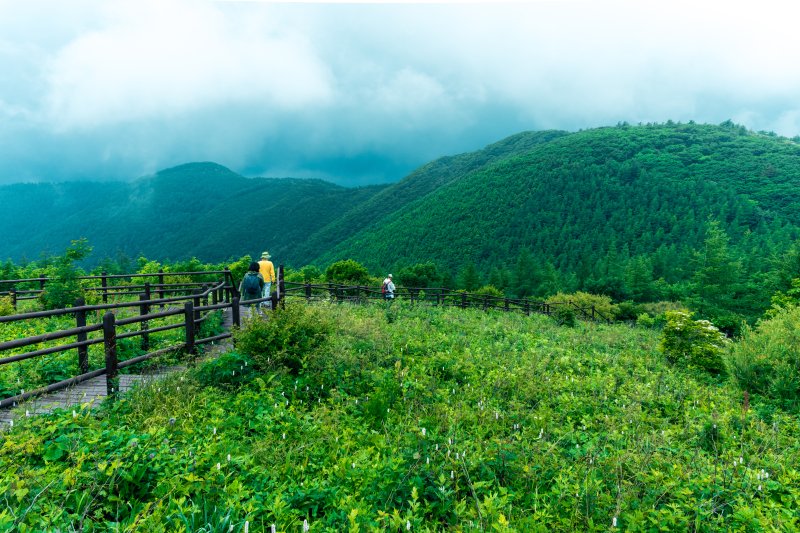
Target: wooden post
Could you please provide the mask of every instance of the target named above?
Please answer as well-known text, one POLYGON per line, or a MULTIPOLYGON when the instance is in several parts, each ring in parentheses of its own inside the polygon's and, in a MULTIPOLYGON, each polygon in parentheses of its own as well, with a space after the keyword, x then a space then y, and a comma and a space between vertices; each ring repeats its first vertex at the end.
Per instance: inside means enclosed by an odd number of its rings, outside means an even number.
POLYGON ((461 307, 465 309, 468 307, 467 293, 462 293, 461 296, 461 307))
POLYGON ((505 312, 509 312, 510 308, 510 303, 508 298, 504 298, 504 310, 505 312))
POLYGON ((12 305, 15 310, 17 309, 17 292, 15 287, 10 288, 10 294, 12 305))
MULTIPOLYGON (((270 296, 271 308, 273 311, 277 309, 278 304, 279 300, 277 292, 272 292, 270 296)), ((281 304, 285 306, 285 300, 281 300, 281 304)))
POLYGON ((200 294, 202 291, 202 289, 195 289, 194 292, 193 304, 194 306, 194 319, 196 322, 200 320, 200 309, 199 311, 200 303, 200 294))
MULTIPOLYGON (((141 348, 145 353, 149 351, 150 345, 150 340, 148 331, 149 327, 149 323, 145 320, 140 323, 140 331, 142 332, 141 339, 141 348)), ((140 316, 144 316, 148 315, 150 310, 149 304, 145 302, 149 300, 147 292, 150 288, 146 286, 146 291, 140 294, 140 316)))
POLYGON ((108 284, 107 279, 107 272, 102 272, 101 275, 101 279, 102 295, 103 303, 107 303, 108 301, 108 293, 107 288, 108 284))
POLYGON ((530 301, 527 299, 525 299, 525 312, 526 316, 529 316, 530 314, 530 301))
POLYGON ((240 313, 240 300, 238 296, 234 296, 231 303, 232 321, 233 326, 239 327, 241 326, 240 313))
POLYGON ((118 390, 119 386, 119 382, 117 374, 118 369, 117 362, 115 316, 111 311, 107 311, 103 318, 103 331, 105 354, 105 368, 107 391, 107 395, 114 396, 118 390))
POLYGON ((591 317, 594 322, 595 319, 595 307, 596 306, 592 305, 591 310, 591 317))
MULTIPOLYGON (((88 372, 88 346, 78 346, 78 365, 80 374, 84 374, 88 372)), ((76 310, 76 327, 81 328, 86 326, 86 311, 82 309, 76 310)), ((87 340, 87 336, 86 332, 79 332, 77 335, 77 342, 83 342, 87 340)), ((82 298, 78 298, 75 303, 75 307, 82 308, 85 304, 85 300, 82 298)))
POLYGON ((306 283, 305 286, 305 294, 308 302, 309 301, 311 300, 311 285, 310 283, 306 283))
POLYGON ((485 312, 488 308, 488 295, 484 295, 482 305, 483 303, 483 309, 485 312))
POLYGON ((284 265, 280 263, 278 271, 278 298, 281 302, 282 307, 285 308, 285 288, 284 269, 284 265))
POLYGON ((186 354, 195 354, 195 311, 192 302, 190 301, 185 303, 185 334, 186 354))
POLYGON ((439 306, 440 304, 440 299, 442 294, 442 290, 440 289, 436 289, 436 305, 439 306))
POLYGON ((231 287, 232 286, 234 285, 231 271, 227 268, 226 267, 223 271, 223 277, 226 287, 229 283, 231 287))
MULTIPOLYGON (((159 296, 159 299, 164 299, 164 273, 163 268, 159 270, 158 278, 158 282, 159 288, 158 292, 159 296)), ((161 306, 163 309, 164 305, 162 302, 161 306)))
POLYGON ((218 295, 218 291, 219 290, 215 289, 211 291, 212 301, 212 305, 217 305, 219 302, 218 295))

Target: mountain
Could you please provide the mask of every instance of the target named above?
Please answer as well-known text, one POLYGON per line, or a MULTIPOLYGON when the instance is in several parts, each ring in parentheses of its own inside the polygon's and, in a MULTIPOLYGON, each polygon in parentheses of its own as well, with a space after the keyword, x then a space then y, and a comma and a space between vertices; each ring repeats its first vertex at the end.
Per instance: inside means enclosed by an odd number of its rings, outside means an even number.
POLYGON ((729 121, 719 125, 677 124, 620 125, 573 132, 556 131, 522 132, 474 152, 434 160, 395 184, 350 189, 317 180, 246 178, 214 163, 195 163, 169 169, 129 183, 20 184, 0 187, 0 258, 34 258, 41 252, 60 253, 73 238, 87 237, 98 258, 122 252, 160 260, 198 258, 213 262, 269 250, 276 261, 296 268, 311 263, 323 268, 338 259, 352 258, 366 265, 372 273, 399 272, 422 263, 435 262, 440 282, 467 288, 489 283, 516 296, 552 294, 555 290, 582 290, 607 294, 618 300, 695 299, 751 317, 768 305, 771 292, 788 289, 800 271, 800 143, 768 133, 752 132, 729 121))
MULTIPOLYGON (((659 125, 609 127, 553 135, 517 147, 520 139, 530 139, 530 133, 512 137, 489 148, 500 155, 484 158, 484 151, 466 156, 480 163, 463 167, 456 180, 442 180, 438 186, 380 217, 323 253, 317 260, 322 264, 345 256, 383 270, 431 260, 453 271, 471 262, 487 273, 492 267, 511 266, 523 249, 544 261, 551 261, 560 272, 572 272, 583 279, 601 274, 598 269, 609 254, 629 258, 643 254, 655 258, 657 276, 678 280, 688 253, 701 245, 711 219, 718 220, 733 244, 743 246, 764 260, 797 238, 800 225, 800 146, 796 141, 752 132, 728 122, 719 126, 671 123, 659 125)), ((434 174, 442 160, 381 191, 380 198, 407 198, 403 191, 416 187, 415 182, 434 174)))
POLYGON ((0 249, 0 257, 18 260, 24 257, 33 259, 44 253, 61 253, 71 240, 85 236, 94 248, 93 256, 99 258, 120 253, 135 257, 141 255, 154 259, 183 259, 195 256, 208 261, 218 261, 247 254, 255 256, 265 249, 278 258, 285 258, 297 243, 303 241, 341 215, 381 191, 385 186, 346 188, 319 180, 260 178, 248 179, 214 163, 194 163, 168 169, 130 183, 90 183, 18 184, 0 187, 0 231, 4 236, 0 249))

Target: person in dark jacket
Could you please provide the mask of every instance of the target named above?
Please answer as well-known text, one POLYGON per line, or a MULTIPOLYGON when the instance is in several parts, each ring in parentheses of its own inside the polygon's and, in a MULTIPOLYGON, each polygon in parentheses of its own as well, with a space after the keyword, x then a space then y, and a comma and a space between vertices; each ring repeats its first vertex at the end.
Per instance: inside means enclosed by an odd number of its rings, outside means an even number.
POLYGON ((256 262, 251 262, 248 269, 239 286, 240 298, 242 301, 259 299, 262 298, 265 283, 263 278, 259 271, 259 264, 256 262))

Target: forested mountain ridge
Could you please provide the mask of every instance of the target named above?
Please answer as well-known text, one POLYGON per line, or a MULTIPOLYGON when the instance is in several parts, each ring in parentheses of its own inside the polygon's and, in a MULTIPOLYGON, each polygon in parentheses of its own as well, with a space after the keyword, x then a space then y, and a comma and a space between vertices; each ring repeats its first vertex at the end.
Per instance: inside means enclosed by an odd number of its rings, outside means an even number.
MULTIPOLYGON (((604 292, 618 298, 645 299, 685 295, 697 271, 698 258, 712 226, 721 231, 739 279, 755 282, 773 268, 775 259, 788 251, 800 229, 800 146, 793 140, 748 131, 729 122, 719 125, 672 124, 608 127, 562 135, 471 171, 457 181, 445 184, 404 209, 390 214, 368 228, 357 233, 319 257, 320 265, 342 257, 351 257, 373 268, 397 270, 405 265, 433 261, 452 274, 473 266, 487 283, 518 286, 516 292, 538 292, 548 286, 604 292), (520 277, 529 277, 528 289, 521 290, 525 283, 520 277)), ((732 293, 740 288, 744 298, 746 285, 728 287, 732 293)))
POLYGON ((562 131, 549 130, 537 132, 523 132, 494 143, 479 151, 439 158, 421 167, 399 182, 383 189, 367 200, 346 212, 316 233, 307 242, 300 242, 292 254, 294 261, 303 264, 312 262, 330 249, 331 245, 341 242, 356 232, 378 226, 384 218, 393 213, 401 212, 415 202, 419 201, 440 188, 458 181, 471 172, 482 168, 491 163, 527 150, 535 146, 567 134, 562 131))
POLYGON ((87 237, 99 258, 121 252, 133 257, 143 254, 152 259, 183 259, 195 256, 211 262, 269 250, 278 261, 295 268, 311 263, 323 268, 335 261, 351 257, 375 272, 397 271, 425 263, 435 263, 439 282, 470 289, 488 283, 514 296, 543 296, 559 290, 583 290, 636 301, 691 299, 709 301, 707 280, 717 280, 714 297, 729 300, 718 305, 751 317, 768 305, 770 296, 800 274, 800 146, 797 141, 748 130, 729 122, 719 125, 669 123, 599 128, 570 133, 561 131, 525 132, 506 138, 479 151, 436 159, 395 184, 351 189, 316 180, 245 178, 211 162, 182 165, 130 183, 12 185, 0 188, 0 229, 4 236, 0 256, 14 258, 62 250, 71 239, 87 237))
POLYGON ((141 254, 154 259, 182 259, 196 256, 213 262, 265 250, 283 258, 294 246, 347 210, 386 187, 374 186, 350 189, 319 180, 303 180, 287 178, 245 178, 216 163, 192 163, 164 170, 154 175, 126 183, 81 182, 45 184, 18 184, 0 187, 0 231, 4 236, 0 249, 0 257, 18 260, 61 251, 74 239, 85 236, 94 248, 95 259, 120 254, 135 257, 141 254))

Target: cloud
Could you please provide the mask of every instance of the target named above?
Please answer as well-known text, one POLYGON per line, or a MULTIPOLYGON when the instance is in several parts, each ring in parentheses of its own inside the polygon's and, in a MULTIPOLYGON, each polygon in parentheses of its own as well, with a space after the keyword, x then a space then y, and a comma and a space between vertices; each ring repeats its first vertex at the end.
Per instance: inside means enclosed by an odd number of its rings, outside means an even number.
POLYGON ((251 175, 316 176, 352 184, 396 179, 434 157, 473 150, 519 131, 552 128, 571 130, 627 122, 695 121, 717 123, 730 118, 751 128, 795 137, 800 131, 800 70, 791 68, 800 38, 793 26, 798 14, 794 4, 767 0, 756 5, 685 2, 584 1, 446 4, 327 4, 169 0, 78 0, 67 3, 51 0, 0 0, 0 141, 0 183, 23 179, 130 178, 188 161, 212 160, 251 175))
POLYGON ((323 103, 331 97, 328 74, 303 36, 280 31, 268 17, 262 17, 266 24, 258 29, 236 17, 228 18, 212 3, 152 1, 114 4, 114 9, 105 8, 108 25, 101 30, 81 35, 58 52, 46 68, 48 90, 45 109, 45 117, 61 131, 102 126, 111 123, 156 120, 243 102, 260 107, 290 110, 323 103))

